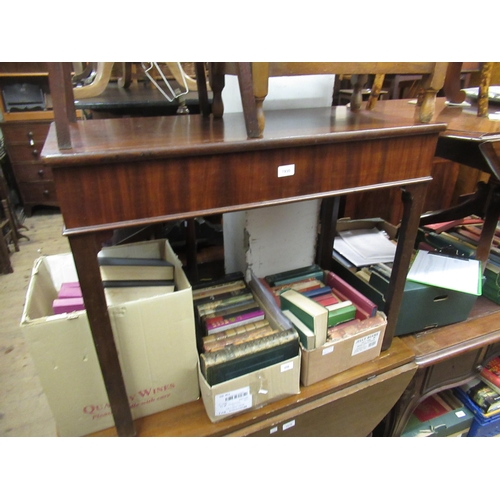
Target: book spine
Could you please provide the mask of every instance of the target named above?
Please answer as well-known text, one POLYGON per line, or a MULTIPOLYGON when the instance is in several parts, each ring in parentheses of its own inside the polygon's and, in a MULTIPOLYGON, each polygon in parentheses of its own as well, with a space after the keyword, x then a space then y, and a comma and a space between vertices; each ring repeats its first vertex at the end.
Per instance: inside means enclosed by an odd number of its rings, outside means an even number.
POLYGON ((314 272, 322 271, 320 267, 316 264, 311 264, 313 265, 308 266, 265 276, 264 278, 270 286, 274 286, 277 284, 276 281, 284 280, 288 279, 297 280, 303 279, 304 276, 314 272))
POLYGON ((206 369, 212 366, 245 356, 284 344, 294 340, 298 341, 298 334, 293 328, 275 333, 266 337, 254 340, 237 345, 232 345, 218 351, 205 353, 200 354, 200 361, 202 358, 202 373, 204 369, 206 375, 206 369))
POLYGON ((244 301, 253 300, 254 298, 252 293, 248 291, 248 293, 231 297, 225 299, 213 301, 209 303, 197 306, 198 313, 201 315, 212 313, 217 311, 217 308, 221 306, 235 305, 240 302, 244 301))
POLYGON ((264 327, 269 326, 269 322, 266 318, 265 319, 238 326, 216 333, 204 336, 202 339, 203 344, 212 342, 220 340, 236 335, 264 327))
POLYGON ((208 334, 216 333, 225 329, 245 324, 264 319, 265 315, 263 311, 259 309, 259 310, 234 316, 227 318, 213 318, 205 323, 208 334))
POLYGON ((205 343, 203 345, 205 352, 213 352, 217 350, 225 348, 231 345, 238 345, 250 341, 262 338, 267 336, 278 332, 278 330, 273 328, 270 324, 261 328, 256 329, 236 335, 232 336, 216 341, 205 343))
POLYGON ((221 306, 221 308, 211 313, 200 316, 204 321, 215 318, 220 317, 229 317, 238 313, 245 311, 255 310, 259 308, 258 303, 253 300, 244 301, 235 305, 225 306, 221 306))
POLYGON ((193 300, 197 300, 202 298, 209 297, 213 295, 217 295, 222 293, 229 292, 247 287, 246 283, 242 280, 238 280, 238 281, 220 284, 207 287, 197 290, 193 290, 193 300))
POLYGON ((320 281, 314 278, 308 278, 308 279, 290 283, 288 284, 278 286, 274 286, 271 288, 274 294, 279 294, 285 291, 292 289, 300 292, 305 294, 319 289, 324 287, 324 284, 320 281))
POLYGON ((487 366, 481 370, 481 376, 493 383, 496 387, 500 388, 500 358, 495 358, 489 362, 487 366))
POLYGON ((290 284, 296 281, 298 281, 309 278, 317 279, 319 281, 323 280, 324 275, 323 271, 317 271, 307 274, 305 274, 297 278, 290 278, 278 280, 274 281, 274 286, 278 286, 290 284))

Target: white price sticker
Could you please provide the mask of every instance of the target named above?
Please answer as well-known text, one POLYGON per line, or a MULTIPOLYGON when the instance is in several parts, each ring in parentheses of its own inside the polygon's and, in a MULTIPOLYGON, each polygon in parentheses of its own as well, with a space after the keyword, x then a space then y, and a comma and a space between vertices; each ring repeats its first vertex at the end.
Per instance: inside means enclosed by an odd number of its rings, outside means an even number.
POLYGON ((250 386, 246 387, 221 394, 215 396, 215 415, 220 416, 230 414, 247 409, 252 408, 252 395, 250 392, 250 386))
POLYGON ((277 173, 278 177, 293 176, 295 173, 295 164, 290 164, 288 165, 283 165, 278 167, 278 169, 277 173))
POLYGON ((353 345, 352 356, 359 354, 368 350, 375 347, 378 343, 379 338, 380 334, 380 331, 378 331, 356 340, 353 345))

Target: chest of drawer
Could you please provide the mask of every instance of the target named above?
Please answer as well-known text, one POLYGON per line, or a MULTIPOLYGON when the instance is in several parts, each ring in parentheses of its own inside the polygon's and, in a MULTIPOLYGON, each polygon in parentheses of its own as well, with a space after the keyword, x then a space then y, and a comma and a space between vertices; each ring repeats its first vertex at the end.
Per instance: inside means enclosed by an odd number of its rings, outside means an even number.
POLYGON ((21 164, 15 164, 14 168, 15 170, 15 175, 18 182, 25 182, 48 181, 53 181, 53 176, 51 168, 46 166, 41 163, 33 163, 31 164, 25 163, 21 164))
POLYGON ((44 144, 40 142, 37 143, 35 141, 33 146, 21 144, 11 144, 7 146, 7 150, 9 157, 11 161, 14 165, 23 162, 30 162, 39 161, 40 155, 41 150, 44 144))
POLYGON ((50 124, 50 122, 28 122, 24 123, 9 123, 0 125, 4 136, 5 142, 8 148, 12 145, 23 145, 36 148, 41 150, 46 139, 50 124))
POLYGON ((50 181, 44 181, 40 182, 25 183, 25 182, 18 183, 22 194, 23 200, 25 204, 39 204, 43 205, 44 203, 57 204, 57 200, 54 183, 50 181))

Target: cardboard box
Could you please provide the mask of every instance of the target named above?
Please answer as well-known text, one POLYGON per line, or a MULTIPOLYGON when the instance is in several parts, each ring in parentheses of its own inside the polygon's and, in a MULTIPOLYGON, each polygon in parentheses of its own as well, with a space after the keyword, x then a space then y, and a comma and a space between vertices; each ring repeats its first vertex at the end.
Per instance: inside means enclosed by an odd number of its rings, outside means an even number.
MULTIPOLYGON (((430 328, 447 325, 465 320, 469 315, 478 297, 474 295, 408 281, 406 281, 402 302, 395 329, 396 336, 412 333, 430 328)), ((384 311, 386 303, 385 296, 389 286, 389 281, 379 281, 376 288, 356 275, 354 271, 333 258, 332 270, 378 305, 379 310, 384 311)), ((352 229, 372 228, 376 227, 387 232, 391 238, 396 238, 398 228, 380 219, 364 219, 362 220, 339 220, 337 224, 337 231, 352 229)))
MULTIPOLYGON (((192 294, 191 287, 182 269, 181 263, 165 239, 107 248, 102 251, 107 255, 127 257, 133 256, 162 257, 175 264, 176 292, 108 307, 110 318, 133 418, 138 418, 195 400, 199 397, 197 364, 198 360, 196 345, 192 294)), ((28 289, 21 325, 61 436, 79 436, 88 434, 114 425, 109 403, 85 311, 52 315, 52 304, 62 283, 78 280, 71 253, 39 258, 35 263, 28 289)))
MULTIPOLYGON (((288 396, 300 393, 300 376, 301 359, 300 350, 298 355, 287 360, 219 384, 213 386, 209 385, 200 371, 198 372, 201 395, 209 419, 213 422, 217 422, 244 412, 247 412, 288 396)), ((291 327, 288 321, 276 305, 273 296, 262 285, 258 279, 253 276, 249 285, 261 307, 265 310, 266 317, 272 325, 284 330, 291 327)))
POLYGON ((410 418, 401 437, 462 437, 467 436, 475 415, 457 398, 456 399, 450 389, 441 393, 429 397, 422 401, 410 418), (437 416, 440 406, 443 401, 452 409, 437 416))
POLYGON ((361 321, 356 325, 349 326, 341 324, 334 328, 343 336, 330 341, 318 348, 308 351, 301 347, 302 355, 301 381, 304 386, 310 385, 365 362, 370 361, 380 355, 387 322, 384 312, 376 312, 376 319, 368 317, 362 313, 359 301, 359 292, 339 277, 330 272, 325 272, 325 283, 330 285, 335 281, 342 283, 343 294, 358 308, 357 317, 361 321))

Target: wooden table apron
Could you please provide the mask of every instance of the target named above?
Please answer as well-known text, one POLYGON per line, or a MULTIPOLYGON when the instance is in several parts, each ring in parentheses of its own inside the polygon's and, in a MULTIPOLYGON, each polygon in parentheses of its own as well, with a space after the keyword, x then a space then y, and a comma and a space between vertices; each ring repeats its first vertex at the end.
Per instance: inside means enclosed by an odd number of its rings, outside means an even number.
MULTIPOLYGON (((72 150, 58 150, 55 127, 53 123, 42 153, 43 161, 52 167, 59 202, 81 285, 90 325, 118 434, 122 436, 136 435, 121 372, 102 287, 94 286, 101 280, 96 255, 106 232, 117 228, 335 196, 361 190, 400 186, 408 191, 410 201, 403 217, 402 232, 396 258, 403 271, 393 278, 393 288, 402 290, 409 262, 409 250, 413 244, 438 136, 445 128, 445 124, 421 124, 387 118, 375 113, 349 119, 347 127, 330 120, 329 128, 291 135, 285 126, 284 134, 273 134, 272 113, 269 113, 266 131, 270 137, 247 140, 242 118, 237 126, 229 127, 231 117, 215 123, 197 116, 181 117, 189 122, 189 128, 182 127, 182 134, 175 136, 173 125, 180 117, 98 120, 71 124, 72 150), (295 175, 278 177, 278 166, 295 164, 295 175)), ((390 347, 395 321, 388 325, 386 348, 390 347)), ((397 317, 400 299, 394 291, 393 318, 397 317)))

